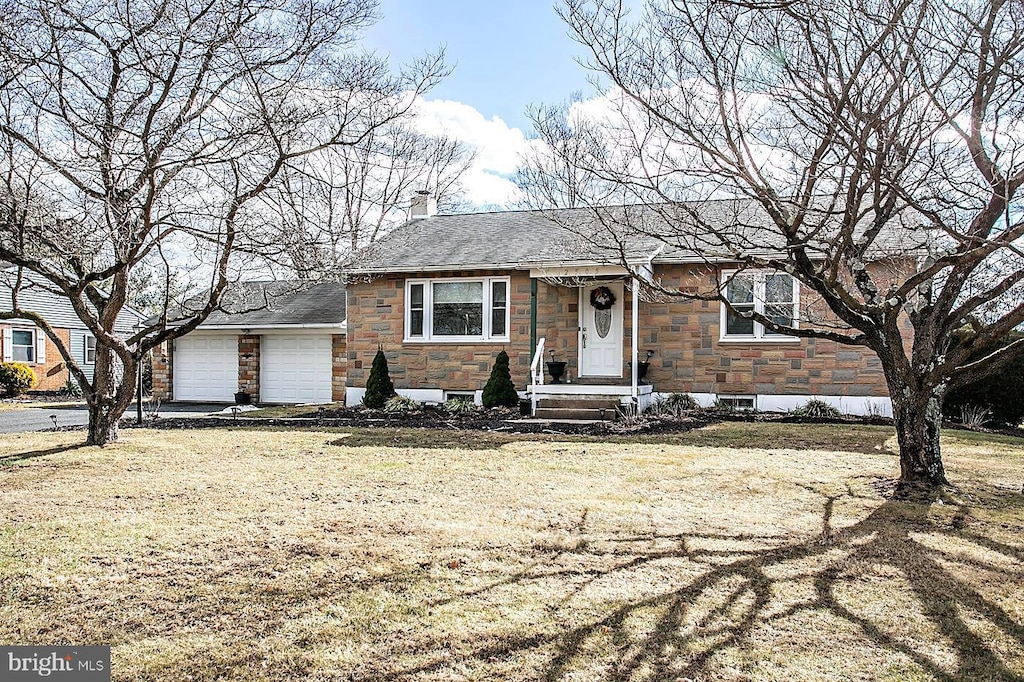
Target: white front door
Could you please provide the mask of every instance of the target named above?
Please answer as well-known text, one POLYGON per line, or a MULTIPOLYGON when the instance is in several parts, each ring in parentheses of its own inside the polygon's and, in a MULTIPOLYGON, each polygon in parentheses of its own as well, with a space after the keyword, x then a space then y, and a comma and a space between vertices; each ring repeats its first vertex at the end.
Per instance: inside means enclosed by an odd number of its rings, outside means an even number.
MULTIPOLYGON (((580 289, 580 298, 579 377, 623 377, 623 318, 624 300, 622 283, 593 284, 580 289), (604 286, 611 294, 614 300, 609 309, 601 310, 591 302, 595 292, 604 286)), ((607 296, 602 301, 607 304, 607 296)))

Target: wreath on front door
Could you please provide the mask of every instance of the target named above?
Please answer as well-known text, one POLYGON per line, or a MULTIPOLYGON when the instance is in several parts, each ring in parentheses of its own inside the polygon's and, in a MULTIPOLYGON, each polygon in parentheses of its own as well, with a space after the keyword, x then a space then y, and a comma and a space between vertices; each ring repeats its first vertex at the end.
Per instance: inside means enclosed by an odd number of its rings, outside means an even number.
POLYGON ((592 290, 590 297, 590 304, 597 310, 602 311, 610 309, 616 303, 616 298, 613 292, 606 286, 600 286, 592 290))

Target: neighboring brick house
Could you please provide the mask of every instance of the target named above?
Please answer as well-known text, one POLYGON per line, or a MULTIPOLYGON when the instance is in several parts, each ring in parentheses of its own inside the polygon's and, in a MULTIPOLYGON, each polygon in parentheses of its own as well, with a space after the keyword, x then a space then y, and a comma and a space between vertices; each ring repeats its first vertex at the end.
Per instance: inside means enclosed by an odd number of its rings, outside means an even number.
POLYGON ((346 297, 344 284, 329 283, 307 286, 297 282, 250 282, 232 285, 222 297, 220 310, 214 311, 196 330, 155 349, 153 365, 153 396, 162 400, 209 402, 234 402, 239 392, 252 402, 279 404, 343 401, 345 390, 346 349, 345 333, 346 297))
MULTIPOLYGON (((30 273, 23 273, 17 297, 20 309, 36 313, 49 323, 76 363, 91 381, 95 360, 95 338, 75 312, 68 299, 39 284, 30 273)), ((61 390, 71 376, 65 362, 54 342, 31 321, 23 319, 0 319, 0 359, 4 362, 24 362, 33 368, 39 382, 33 391, 50 392, 61 390)), ((15 270, 10 266, 0 269, 0 312, 12 312, 12 288, 15 284, 15 270)), ((115 331, 124 336, 130 335, 135 324, 145 317, 130 309, 124 309, 115 331)))
MULTIPOLYGON (((890 413, 891 407, 880 362, 871 350, 820 340, 770 334, 752 320, 732 315, 720 302, 659 296, 617 263, 616 247, 635 273, 669 291, 716 291, 736 264, 692 249, 665 247, 663 238, 635 239, 628 248, 612 243, 598 225, 593 240, 581 240, 558 225, 577 221, 576 236, 589 215, 584 210, 551 212, 529 211, 435 216, 423 195, 414 202, 413 220, 367 252, 348 280, 348 403, 360 401, 377 347, 384 348, 396 390, 419 400, 442 401, 454 395, 480 394, 498 352, 508 351, 513 380, 522 393, 536 398, 613 396, 645 406, 660 393, 687 392, 704 405, 720 400, 764 410, 790 410, 816 396, 850 413, 890 413), (539 374, 550 359, 564 362, 566 383, 553 386, 551 376, 539 374), (633 370, 634 366, 648 373, 642 382, 633 370)), ((785 273, 747 271, 725 290, 735 306, 753 308, 787 319, 830 319, 824 303, 802 292, 797 281, 785 273)), ((892 253, 871 263, 870 268, 903 268, 913 264, 913 256, 891 235, 892 253)), ((706 210, 731 215, 710 201, 706 210)))

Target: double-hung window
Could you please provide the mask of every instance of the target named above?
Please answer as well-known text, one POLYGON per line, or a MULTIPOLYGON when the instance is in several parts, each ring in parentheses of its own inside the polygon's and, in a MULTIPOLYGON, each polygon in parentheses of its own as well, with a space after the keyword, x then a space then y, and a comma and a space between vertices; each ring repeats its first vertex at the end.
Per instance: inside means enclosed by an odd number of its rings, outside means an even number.
POLYGON ((509 278, 505 277, 471 278, 421 280, 409 280, 406 285, 405 338, 410 341, 479 340, 508 341, 509 313, 509 278))
POLYGON ((85 364, 94 364, 96 356, 96 337, 89 335, 87 335, 84 340, 84 359, 85 364))
POLYGON ((762 314, 777 324, 794 328, 798 326, 798 305, 799 295, 798 282, 789 274, 771 271, 725 273, 723 295, 730 305, 722 304, 721 323, 721 340, 751 340, 755 339, 788 340, 794 337, 772 332, 760 323, 742 314, 752 312, 762 314))
POLYGON ((11 331, 12 360, 16 362, 34 363, 36 359, 35 345, 36 335, 34 330, 23 330, 15 329, 11 331))

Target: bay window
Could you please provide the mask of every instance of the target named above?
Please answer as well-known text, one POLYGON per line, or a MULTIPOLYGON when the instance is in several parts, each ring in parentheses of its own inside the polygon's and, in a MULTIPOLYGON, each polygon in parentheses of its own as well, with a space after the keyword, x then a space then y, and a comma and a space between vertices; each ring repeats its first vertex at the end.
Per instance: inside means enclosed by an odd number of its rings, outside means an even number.
POLYGON ((509 310, 509 278, 470 278, 422 280, 409 280, 406 285, 405 339, 409 341, 480 340, 508 340, 509 310))
POLYGON ((743 313, 758 313, 767 317, 777 324, 796 328, 798 324, 798 283, 790 274, 771 271, 756 271, 752 272, 725 273, 726 282, 723 288, 723 295, 732 307, 722 304, 721 323, 721 340, 795 340, 795 337, 770 331, 762 324, 743 316, 743 313))

